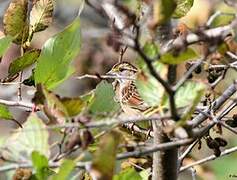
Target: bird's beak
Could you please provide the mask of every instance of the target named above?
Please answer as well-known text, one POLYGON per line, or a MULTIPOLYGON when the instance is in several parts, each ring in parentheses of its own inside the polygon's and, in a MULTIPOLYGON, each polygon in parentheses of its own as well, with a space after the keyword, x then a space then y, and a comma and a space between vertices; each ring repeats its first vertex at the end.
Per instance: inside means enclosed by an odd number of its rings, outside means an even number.
POLYGON ((111 70, 105 74, 108 75, 115 76, 117 74, 112 70, 111 70))

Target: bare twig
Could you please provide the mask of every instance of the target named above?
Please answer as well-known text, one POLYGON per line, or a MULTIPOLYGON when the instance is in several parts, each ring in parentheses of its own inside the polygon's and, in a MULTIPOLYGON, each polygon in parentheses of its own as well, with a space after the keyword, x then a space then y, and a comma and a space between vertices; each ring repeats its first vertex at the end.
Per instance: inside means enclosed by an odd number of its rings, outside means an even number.
MULTIPOLYGON (((222 106, 237 90, 236 83, 236 81, 226 89, 221 96, 214 101, 212 107, 214 112, 222 106)), ((200 113, 199 115, 195 117, 192 121, 188 121, 187 124, 190 128, 193 128, 197 126, 201 123, 206 119, 207 119, 207 117, 204 113, 200 113)), ((209 114, 209 108, 206 108, 205 113, 209 114)))
MULTIPOLYGON (((191 139, 184 139, 173 142, 171 142, 155 145, 157 146, 152 146, 147 148, 143 150, 123 153, 117 155, 117 160, 126 159, 130 157, 139 157, 145 155, 150 154, 157 151, 168 149, 175 147, 179 147, 178 146, 190 144, 193 140, 191 139)), ((20 163, 7 165, 3 166, 3 164, 0 168, 0 172, 3 172, 13 170, 19 168, 33 168, 33 165, 30 163, 22 163, 18 162, 20 163)), ((77 162, 76 167, 79 168, 83 168, 83 169, 88 167, 91 165, 91 161, 86 161, 88 162, 77 162)), ((59 162, 54 162, 50 161, 49 163, 49 167, 54 168, 56 168, 60 166, 62 164, 59 162)))
POLYGON ((188 34, 186 37, 187 38, 179 37, 173 40, 170 40, 170 43, 164 48, 162 53, 164 53, 169 51, 172 49, 180 48, 181 47, 185 47, 191 44, 193 44, 201 41, 205 41, 207 42, 213 39, 224 39, 227 35, 231 33, 231 30, 237 26, 237 18, 235 18, 232 22, 232 23, 228 25, 215 28, 206 30, 207 31, 203 31, 201 36, 197 34, 193 33, 188 34))
POLYGON ((173 86, 174 91, 176 91, 185 83, 188 78, 197 67, 200 66, 205 58, 201 58, 200 60, 196 61, 195 60, 195 64, 193 64, 190 68, 182 77, 174 87, 173 86))
POLYGON ((165 89, 166 91, 169 95, 169 100, 171 109, 171 113, 174 120, 178 120, 179 119, 177 113, 175 102, 174 98, 175 92, 169 84, 169 83, 164 80, 157 72, 155 68, 154 68, 152 64, 153 60, 145 54, 141 48, 139 41, 140 33, 139 27, 137 27, 137 33, 136 37, 134 41, 135 41, 135 45, 134 50, 142 57, 148 68, 151 75, 159 82, 160 82, 165 89))
POLYGON ((123 47, 125 48, 121 48, 120 53, 119 62, 122 62, 123 58, 124 55, 128 47, 128 46, 123 47))
POLYGON ((75 78, 81 80, 86 78, 97 79, 125 79, 130 80, 134 80, 136 79, 132 78, 125 76, 127 77, 123 76, 118 76, 104 75, 100 75, 100 77, 99 77, 96 75, 84 74, 86 75, 79 76, 75 78))
POLYGON ((17 85, 23 83, 21 82, 0 82, 0 85, 17 85))
POLYGON ((183 139, 171 142, 161 143, 163 144, 154 145, 143 150, 137 150, 132 152, 128 152, 120 154, 118 154, 117 159, 125 159, 131 157, 138 157, 149 154, 162 150, 166 150, 174 147, 178 147, 180 146, 189 144, 193 142, 194 140, 190 138, 188 139, 183 139))
POLYGON ((225 128, 237 135, 237 130, 225 124, 224 122, 220 121, 219 124, 220 124, 225 128))
MULTIPOLYGON (((232 59, 237 60, 237 56, 233 53, 229 51, 227 51, 226 54, 232 58, 232 59)), ((235 63, 236 63, 236 62, 235 61, 235 63)))
POLYGON ((94 1, 93 2, 90 0, 85 0, 86 4, 97 11, 97 14, 98 12, 101 16, 105 15, 103 14, 103 10, 98 4, 98 2, 94 1))
POLYGON ((154 137, 154 134, 152 130, 148 129, 149 130, 145 129, 144 129, 133 123, 132 124, 130 123, 126 123, 122 125, 124 126, 123 127, 127 128, 128 129, 132 132, 133 132, 146 135, 146 137, 154 137))
POLYGON ((196 171, 192 166, 190 169, 192 177, 192 180, 196 180, 196 171))
MULTIPOLYGON (((84 129, 99 128, 108 127, 108 126, 124 124, 129 123, 136 123, 144 121, 155 121, 166 120, 172 118, 169 116, 163 116, 163 117, 155 115, 156 116, 146 117, 139 117, 121 118, 112 118, 114 119, 108 118, 103 120, 102 118, 100 121, 95 121, 84 124, 83 125, 78 123, 69 123, 54 125, 50 125, 40 130, 49 130, 59 128, 69 128, 76 127, 80 129, 84 129)), ((27 129, 24 131, 33 131, 36 129, 32 128, 31 129, 27 129)), ((147 135, 152 135, 152 132, 149 132, 151 133, 147 135)), ((14 129, 13 131, 15 131, 14 129)))
MULTIPOLYGON (((18 97, 18 101, 21 101, 22 99, 22 83, 19 83, 18 88, 18 94, 17 92, 18 97)), ((21 45, 20 50, 20 56, 22 57, 24 54, 24 50, 23 45, 21 45)), ((19 82, 22 82, 23 74, 23 69, 19 74, 19 82)))
POLYGON ((216 11, 213 15, 210 16, 206 24, 208 27, 209 27, 216 18, 221 15, 221 12, 220 11, 216 11))
POLYGON ((237 151, 237 146, 235 147, 234 147, 227 149, 221 153, 219 157, 218 157, 214 155, 209 156, 203 159, 197 161, 193 163, 189 164, 185 166, 183 166, 180 168, 180 172, 184 171, 190 168, 191 167, 202 164, 208 162, 212 160, 214 160, 220 157, 222 157, 229 154, 237 151))
MULTIPOLYGON (((3 166, 0 167, 0 172, 3 172, 12 170, 20 168, 33 168, 33 167, 32 163, 28 163, 30 162, 26 163, 23 163, 11 164, 3 166)), ((89 166, 90 162, 77 162, 76 167, 81 168, 86 168, 84 167, 89 166)), ((60 167, 61 165, 61 163, 59 162, 49 162, 49 167, 54 168, 60 167)))
POLYGON ((34 106, 34 104, 26 102, 20 101, 11 101, 0 99, 0 104, 3 104, 9 106, 16 106, 32 109, 34 106))
POLYGON ((213 120, 212 121, 208 123, 209 124, 202 128, 197 128, 193 129, 193 132, 192 130, 194 136, 202 137, 205 134, 209 131, 212 127, 222 121, 220 120, 225 117, 231 110, 233 110, 234 107, 236 107, 237 103, 236 101, 234 101, 229 104, 227 104, 223 111, 216 117, 212 114, 214 113, 212 110, 209 116, 205 116, 208 117, 213 120))
POLYGON ((183 160, 187 155, 188 155, 199 141, 199 139, 196 140, 190 145, 188 147, 184 152, 179 158, 179 161, 181 165, 183 160))

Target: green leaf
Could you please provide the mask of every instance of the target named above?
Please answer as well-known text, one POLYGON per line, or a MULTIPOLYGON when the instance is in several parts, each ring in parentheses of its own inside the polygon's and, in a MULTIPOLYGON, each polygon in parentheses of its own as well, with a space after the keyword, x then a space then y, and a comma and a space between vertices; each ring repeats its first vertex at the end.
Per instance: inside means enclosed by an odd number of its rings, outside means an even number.
POLYGON ((161 62, 168 64, 179 64, 186 61, 191 60, 192 60, 198 57, 198 56, 195 52, 195 51, 190 48, 188 48, 183 52, 181 53, 176 56, 172 55, 174 54, 169 53, 169 52, 162 55, 160 59, 161 62))
POLYGON ((61 98, 60 100, 66 109, 69 116, 75 116, 79 114, 84 108, 86 106, 87 102, 82 100, 82 98, 78 97, 74 98, 70 98, 66 97, 65 98, 61 98))
POLYGON ((4 29, 4 33, 13 37, 14 37, 13 43, 22 44, 27 38, 28 34, 27 15, 28 4, 28 0, 13 0, 10 4, 4 15, 3 21, 4 29))
POLYGON ((34 5, 32 8, 30 15, 30 23, 32 31, 32 32, 36 32, 45 30, 52 22, 53 12, 54 7, 53 6, 53 1, 51 0, 38 0, 34 5))
POLYGON ((130 169, 126 169, 120 172, 119 174, 114 176, 113 179, 114 180, 143 180, 141 176, 140 176, 138 172, 136 172, 134 168, 128 168, 130 169))
POLYGON ((52 180, 67 180, 70 174, 74 168, 76 164, 74 161, 70 160, 68 160, 66 159, 60 167, 59 172, 57 174, 53 175, 52 180))
MULTIPOLYGON (((190 119, 192 115, 196 108, 196 107, 200 101, 204 92, 205 88, 204 84, 200 83, 196 83, 195 87, 193 86, 195 90, 193 90, 193 94, 191 95, 193 95, 192 100, 190 107, 187 108, 183 114, 184 114, 178 122, 177 126, 181 126, 185 125, 186 121, 190 119)), ((176 98, 177 102, 179 100, 178 97, 180 95, 177 95, 176 98)), ((185 91, 184 89, 182 90, 181 88, 181 91, 186 92, 185 91)), ((192 87, 187 87, 186 85, 186 88, 190 88, 192 87)), ((183 92, 181 92, 179 92, 181 93, 183 92)))
POLYGON ((191 81, 187 81, 184 85, 179 88, 175 95, 175 99, 177 108, 185 107, 188 106, 193 103, 196 98, 199 97, 202 92, 205 88, 204 84, 202 83, 191 81))
POLYGON ((0 61, 1 63, 1 58, 9 47, 13 39, 11 36, 3 36, 5 37, 1 37, 0 42, 0 61))
POLYGON ((37 59, 39 56, 41 51, 37 49, 36 49, 29 51, 24 54, 23 56, 19 57, 16 59, 10 64, 8 72, 9 72, 9 76, 13 76, 24 69, 28 67, 37 61, 37 59))
POLYGON ((49 135, 47 130, 46 132, 46 127, 42 120, 37 117, 35 113, 32 113, 28 118, 26 122, 23 124, 23 128, 19 128, 16 133, 13 133, 6 141, 4 148, 5 149, 2 154, 7 159, 15 161, 20 162, 24 159, 24 162, 31 159, 31 154, 33 151, 37 151, 41 154, 47 157, 49 157, 50 154, 48 140, 49 135))
POLYGON ((154 22, 156 22, 158 24, 163 24, 167 22, 171 17, 176 7, 176 0, 156 0, 154 3, 154 9, 153 13, 154 13, 153 17, 154 22))
POLYGON ((149 180, 149 178, 151 175, 151 168, 146 169, 142 170, 139 174, 142 178, 142 180, 149 180))
POLYGON ((38 152, 39 151, 33 151, 31 155, 32 163, 34 168, 36 172, 35 176, 36 176, 38 180, 43 180, 48 178, 46 177, 48 177, 54 173, 53 171, 49 169, 48 162, 48 161, 47 157, 46 157, 38 152))
MULTIPOLYGON (((142 70, 138 75, 136 82, 136 86, 139 93, 143 100, 150 106, 154 106, 159 105, 160 102, 164 93, 164 89, 162 85, 151 75, 146 65, 142 59, 138 59, 138 64, 141 70, 142 70)), ((149 57, 154 58, 158 53, 158 48, 155 44, 151 42, 147 42, 144 46, 143 49, 144 51, 149 57)), ((166 77, 167 71, 167 67, 163 64, 157 61, 153 62, 153 64, 156 70, 163 78, 166 77)))
POLYGON ((189 11, 193 5, 194 0, 177 0, 177 6, 174 12, 173 17, 174 18, 180 18, 186 15, 189 11))
POLYGON ((235 15, 234 13, 232 14, 224 14, 217 16, 211 24, 210 26, 214 28, 215 27, 224 26, 229 24, 235 19, 235 15))
MULTIPOLYGON (((150 106, 154 106, 159 105, 160 102, 164 93, 164 89, 162 85, 151 75, 147 72, 142 73, 139 74, 137 79, 136 82, 137 89, 140 95, 145 102, 150 106)), ((159 69, 163 70, 161 66, 156 68, 157 70, 159 69)))
POLYGON ((14 119, 12 115, 7 106, 0 104, 0 119, 3 119, 10 120, 14 119))
POLYGON ((98 148, 95 153, 94 156, 92 164, 92 169, 90 172, 92 177, 96 177, 94 178, 100 180, 108 179, 112 179, 114 171, 116 157, 116 153, 117 149, 120 139, 120 135, 119 133, 115 131, 111 131, 111 132, 102 137, 98 148))
POLYGON ((98 84, 95 90, 94 97, 89 108, 89 111, 94 114, 101 114, 108 113, 112 113, 118 110, 119 108, 119 104, 114 101, 114 97, 115 95, 111 84, 105 81, 102 81, 102 82, 98 84))
POLYGON ((61 32, 57 34, 51 38, 45 43, 40 56, 39 57, 37 65, 35 69, 35 80, 36 84, 42 83, 47 89, 52 89, 56 87, 72 74, 74 70, 70 65, 71 61, 76 57, 79 52, 81 44, 81 39, 80 22, 78 17, 72 23, 61 32))
POLYGON ((215 8, 216 12, 214 13, 219 13, 212 22, 210 26, 211 27, 213 28, 216 27, 227 25, 231 23, 234 19, 235 18, 236 8, 233 6, 227 6, 223 1, 222 3, 218 3, 216 7, 215 8))
POLYGON ((37 86, 37 92, 42 95, 43 95, 43 99, 39 99, 39 101, 43 101, 43 109, 45 113, 49 118, 50 119, 54 122, 56 121, 57 122, 61 124, 65 123, 65 121, 68 116, 67 110, 64 106, 60 100, 60 99, 57 95, 50 91, 49 91, 44 87, 38 88, 37 86))

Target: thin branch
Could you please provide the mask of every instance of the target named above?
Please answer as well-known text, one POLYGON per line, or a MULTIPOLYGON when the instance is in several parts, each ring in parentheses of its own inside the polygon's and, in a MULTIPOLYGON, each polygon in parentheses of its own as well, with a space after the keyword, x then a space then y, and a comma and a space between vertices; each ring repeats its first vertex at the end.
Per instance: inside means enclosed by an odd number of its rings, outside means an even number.
POLYGON ((196 61, 195 64, 193 64, 190 68, 182 77, 173 88, 174 90, 175 91, 176 91, 185 83, 188 78, 197 67, 200 66, 205 58, 201 58, 201 59, 196 61))
POLYGON ((195 136, 201 137, 205 134, 215 125, 221 122, 221 119, 225 117, 229 112, 233 110, 234 106, 235 108, 237 104, 237 101, 233 101, 235 102, 230 102, 232 103, 225 105, 228 106, 222 109, 224 109, 216 118, 213 114, 214 112, 212 111, 210 115, 205 117, 208 117, 213 120, 212 121, 208 123, 208 125, 202 128, 197 128, 193 129, 192 134, 193 132, 193 136, 197 137, 195 136))
POLYGON ((237 135, 237 130, 225 124, 224 122, 220 121, 219 124, 222 124, 220 125, 232 132, 237 135))
POLYGON ((170 51, 170 50, 182 47, 186 47, 187 46, 198 42, 205 41, 207 42, 214 39, 224 39, 227 35, 231 33, 232 29, 236 27, 237 25, 237 18, 235 18, 232 22, 232 23, 228 25, 215 28, 206 30, 201 33, 203 34, 199 35, 194 33, 191 33, 186 36, 186 38, 180 37, 170 40, 170 42, 167 46, 163 48, 163 53, 170 51))
POLYGON ((196 140, 190 145, 188 147, 179 158, 179 161, 181 165, 182 163, 182 162, 184 159, 192 150, 199 141, 199 139, 196 140))
MULTIPOLYGON (((3 172, 13 170, 20 168, 33 168, 33 167, 32 163, 18 163, 16 164, 11 164, 3 166, 0 167, 0 172, 3 172)), ((89 166, 90 162, 77 162, 76 167, 79 168, 83 168, 83 169, 88 166, 89 166)), ((61 166, 61 162, 49 162, 49 167, 54 168, 56 168, 61 166)))
MULTIPOLYGON (((18 88, 18 92, 17 93, 18 97, 18 101, 21 101, 22 99, 22 83, 19 83, 18 88)), ((20 71, 19 76, 19 82, 22 82, 23 75, 23 71, 24 70, 20 71)), ((24 54, 24 50, 23 45, 21 45, 20 50, 20 56, 22 57, 24 54)))
MULTIPOLYGON (((230 57, 235 60, 237 60, 237 56, 233 53, 229 51, 227 51, 226 54, 230 57)), ((236 63, 236 62, 235 61, 235 63, 236 63)))
POLYGON ((192 166, 190 169, 192 177, 192 180, 196 180, 196 171, 192 166))
POLYGON ((185 171, 186 170, 190 168, 191 167, 198 165, 214 160, 218 158, 229 154, 237 151, 237 146, 235 147, 234 147, 227 149, 221 153, 219 157, 218 157, 214 155, 209 156, 203 159, 197 161, 193 163, 189 164, 185 166, 183 166, 181 167, 179 172, 185 171))
POLYGON ((127 128, 128 129, 132 132, 133 132, 146 135, 146 137, 154 137, 154 134, 152 130, 148 129, 149 130, 140 127, 137 125, 133 123, 132 124, 130 123, 126 123, 122 125, 124 126, 123 127, 127 128))
POLYGON ((178 120, 179 118, 177 114, 176 106, 174 97, 175 93, 175 92, 169 84, 169 83, 164 80, 157 72, 153 65, 152 64, 153 60, 145 54, 141 48, 139 41, 140 31, 138 26, 137 29, 137 33, 136 37, 134 41, 135 41, 135 45, 134 49, 142 58, 146 64, 150 73, 157 81, 161 83, 161 84, 165 89, 169 96, 169 100, 171 112, 172 116, 174 120, 178 120))
POLYGON ((167 82, 163 79, 161 77, 156 71, 152 64, 153 60, 146 55, 141 48, 139 43, 138 40, 136 40, 135 51, 142 57, 148 68, 151 75, 155 77, 162 85, 168 93, 173 93, 173 90, 172 89, 167 82))
POLYGON ((131 157, 141 157, 141 156, 149 154, 162 150, 162 151, 165 150, 189 144, 193 142, 194 140, 191 138, 187 138, 189 139, 183 139, 171 142, 161 143, 163 144, 154 145, 143 150, 138 150, 130 152, 122 153, 123 154, 118 154, 117 157, 118 160, 123 159, 125 159, 131 157))
POLYGON ((0 82, 0 85, 15 85, 22 84, 22 82, 0 82))
POLYGON ((103 10, 100 6, 99 7, 97 3, 96 6, 94 0, 92 3, 91 0, 85 0, 86 4, 92 8, 97 11, 97 13, 101 15, 101 16, 105 15, 103 14, 103 10))
POLYGON ((22 101, 11 101, 0 99, 0 104, 6 105, 9 106, 16 106, 32 109, 34 106, 34 104, 22 101))
POLYGON ((226 5, 236 8, 237 7, 237 3, 233 1, 227 0, 225 0, 223 1, 227 4, 226 5))
MULTIPOLYGON (((169 149, 171 148, 189 144, 193 142, 193 139, 184 139, 173 142, 170 142, 159 144, 155 146, 154 145, 143 150, 130 152, 122 153, 117 155, 117 160, 126 159, 130 157, 138 157, 156 152, 157 151, 169 149)), ((30 163, 16 163, 18 164, 13 164, 2 166, 0 168, 0 172, 3 172, 13 170, 19 168, 33 168, 33 165, 30 163)), ((76 167, 86 169, 84 168, 90 167, 91 163, 91 161, 86 161, 88 162, 77 162, 76 167)), ((61 166, 61 163, 59 162, 54 162, 50 161, 49 163, 49 167, 54 168, 61 166)))
MULTIPOLYGON (((222 94, 220 97, 215 100, 212 104, 212 108, 214 112, 220 108, 237 90, 236 81, 234 81, 234 83, 227 88, 222 94)), ((201 123, 206 119, 207 119, 207 115, 206 117, 205 113, 209 114, 209 107, 207 107, 205 111, 204 109, 204 113, 200 113, 200 114, 190 121, 187 122, 187 126, 191 128, 191 129, 198 126, 201 123)))
POLYGON ((221 11, 217 11, 212 15, 210 16, 206 24, 206 26, 208 26, 209 27, 216 18, 221 15, 221 11))
MULTIPOLYGON (((51 125, 39 130, 52 130, 58 128, 69 128, 76 127, 80 129, 85 129, 98 128, 102 128, 114 125, 119 125, 129 123, 136 123, 146 121, 155 121, 166 120, 172 118, 169 116, 163 116, 163 117, 155 115, 156 116, 146 117, 132 117, 124 119, 122 118, 116 118, 110 119, 112 118, 107 118, 103 120, 90 122, 85 124, 73 123, 68 123, 55 125, 51 125)), ((31 129, 27 129, 24 131, 32 131, 37 130, 33 128, 29 128, 31 129)), ((151 132, 147 135, 152 135, 152 132, 151 132)), ((12 131, 16 131, 18 130, 14 130, 12 131)))
POLYGON ((123 57, 128 47, 129 46, 125 46, 124 48, 125 49, 121 48, 120 53, 119 62, 118 60, 119 63, 123 61, 123 57))
POLYGON ((130 80, 134 80, 136 79, 132 78, 125 76, 127 77, 123 76, 118 76, 104 75, 99 75, 101 76, 94 75, 87 74, 80 76, 79 76, 75 78, 81 80, 86 78, 97 79, 125 79, 130 80))

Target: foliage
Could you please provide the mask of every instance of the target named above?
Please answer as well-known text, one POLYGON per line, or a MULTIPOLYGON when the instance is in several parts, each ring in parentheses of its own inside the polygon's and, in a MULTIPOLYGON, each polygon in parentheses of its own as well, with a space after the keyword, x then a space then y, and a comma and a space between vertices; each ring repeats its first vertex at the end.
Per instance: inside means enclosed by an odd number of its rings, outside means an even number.
POLYGON ((55 173, 53 171, 49 169, 48 160, 44 155, 42 155, 37 151, 33 151, 31 155, 32 161, 32 163, 34 167, 36 172, 34 176, 37 177, 35 178, 39 180, 43 179, 42 180, 47 178, 51 175, 55 173))
POLYGON ((89 109, 90 112, 96 114, 111 113, 116 111, 117 109, 118 111, 118 105, 114 100, 114 92, 112 88, 112 85, 104 81, 103 81, 99 84, 98 84, 95 90, 94 94, 94 98, 93 98, 90 106, 89 109))
POLYGON ((25 53, 24 56, 22 56, 16 59, 10 64, 9 68, 8 72, 9 70, 9 76, 13 76, 17 73, 23 70, 27 67, 35 63, 40 54, 40 50, 34 49, 36 50, 32 50, 25 53))
POLYGON ((98 149, 95 153, 92 164, 92 169, 91 173, 92 177, 97 177, 95 178, 101 180, 106 179, 111 179, 113 176, 117 148, 119 143, 119 139, 120 135, 115 131, 111 131, 108 135, 104 136, 99 145, 98 149))
POLYGON ((50 154, 49 149, 48 139, 49 135, 47 131, 41 131, 46 127, 45 125, 40 118, 38 118, 36 114, 32 113, 28 118, 26 122, 22 125, 23 127, 24 128, 19 128, 16 132, 6 139, 5 143, 3 147, 6 150, 2 152, 5 154, 3 156, 7 159, 14 161, 21 161, 23 157, 29 160, 33 151, 37 151, 41 154, 47 157, 49 157, 50 154))
POLYGON ((135 171, 134 168, 130 168, 132 169, 127 169, 121 172, 120 173, 120 174, 114 176, 113 180, 131 180, 129 179, 134 180, 132 179, 137 180, 142 180, 142 179, 138 172, 135 171))
POLYGON ((196 53, 190 48, 186 49, 185 51, 178 55, 174 55, 170 53, 166 53, 162 56, 160 61, 167 64, 179 64, 186 61, 191 60, 197 59, 198 57, 196 53))
POLYGON ((9 119, 7 120, 12 119, 13 119, 13 117, 10 112, 7 106, 0 104, 0 118, 5 119, 9 119))
POLYGON ((71 61, 75 58, 78 53, 80 49, 81 42, 80 27, 80 23, 79 18, 76 18, 72 24, 71 24, 63 31, 51 38, 45 43, 40 56, 39 56, 37 64, 35 71, 35 76, 34 74, 36 84, 42 83, 46 88, 52 89, 56 87, 72 74, 74 70, 70 65, 71 61), (70 49, 70 51, 67 50, 70 49))
POLYGON ((175 18, 179 18, 185 16, 189 11, 192 7, 193 5, 194 0, 177 0, 177 6, 175 11, 174 12, 173 17, 175 18))
MULTIPOLYGON (((0 42, 0 56, 1 58, 9 47, 11 43, 11 41, 14 39, 10 36, 4 36, 6 37, 1 37, 0 42)), ((1 63, 1 59, 0 61, 1 63)))
POLYGON ((14 42, 20 44, 26 40, 28 32, 27 12, 28 6, 28 1, 26 0, 15 0, 11 2, 5 14, 4 15, 3 23, 4 25, 4 30, 5 34, 10 36, 14 37, 13 43, 14 42))
POLYGON ((61 180, 68 179, 69 176, 75 165, 75 163, 71 160, 65 160, 62 164, 59 170, 59 172, 54 175, 53 174, 52 180, 56 180, 60 179, 61 180))
POLYGON ((53 10, 53 1, 51 0, 39 0, 41 1, 36 1, 31 11, 30 18, 30 23, 32 33, 45 30, 51 23, 52 22, 53 10))

